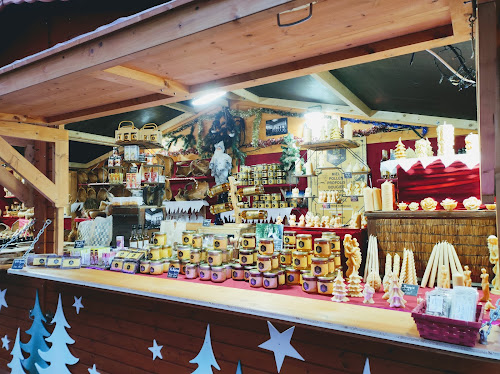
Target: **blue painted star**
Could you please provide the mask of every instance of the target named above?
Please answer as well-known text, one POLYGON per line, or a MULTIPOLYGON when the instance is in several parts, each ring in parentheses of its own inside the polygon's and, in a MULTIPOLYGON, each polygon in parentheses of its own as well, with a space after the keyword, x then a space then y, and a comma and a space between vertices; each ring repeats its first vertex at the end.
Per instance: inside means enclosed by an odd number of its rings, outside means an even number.
POLYGON ((7 336, 6 334, 2 339, 1 337, 2 344, 2 348, 7 349, 5 350, 9 350, 9 345, 10 341, 7 336))
POLYGON ((76 296, 74 297, 75 303, 71 306, 74 306, 76 309, 76 313, 79 314, 80 309, 84 307, 82 303, 82 297, 78 298, 76 296))
POLYGON ((161 345, 159 346, 156 341, 157 340, 153 340, 153 346, 148 348, 153 354, 153 360, 154 360, 158 357, 161 359, 163 359, 161 352, 161 349, 164 347, 161 345))
POLYGON ((96 370, 96 366, 94 363, 93 367, 88 369, 88 372, 91 374, 101 374, 96 370))
POLYGON ((0 311, 2 306, 8 307, 7 302, 6 304, 5 296, 7 289, 5 289, 0 291, 0 311))

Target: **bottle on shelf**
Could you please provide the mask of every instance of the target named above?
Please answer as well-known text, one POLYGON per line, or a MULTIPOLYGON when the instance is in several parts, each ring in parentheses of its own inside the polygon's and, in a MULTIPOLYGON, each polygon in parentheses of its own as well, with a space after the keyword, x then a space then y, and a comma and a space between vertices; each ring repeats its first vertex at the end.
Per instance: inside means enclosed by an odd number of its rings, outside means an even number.
POLYGON ((148 249, 149 248, 149 244, 150 240, 149 234, 148 232, 149 226, 145 225, 144 227, 143 238, 143 247, 144 249, 148 249))
POLYGON ((137 248, 138 243, 137 242, 136 226, 134 225, 133 224, 131 235, 129 241, 129 247, 132 248, 137 248))
POLYGON ((142 249, 143 247, 143 236, 142 225, 138 225, 137 236, 137 248, 142 249))
POLYGON ((241 188, 237 190, 237 195, 241 197, 242 196, 256 195, 265 193, 264 187, 261 185, 255 185, 257 186, 253 186, 241 188))
POLYGON ((213 197, 228 191, 230 190, 230 184, 228 183, 222 183, 224 184, 217 185, 213 187, 208 190, 207 195, 212 198, 213 197))
POLYGON ((210 212, 213 214, 218 214, 224 212, 233 210, 233 205, 230 203, 220 203, 222 204, 218 204, 210 206, 210 212))
POLYGON ((255 219, 267 219, 268 214, 267 211, 261 210, 245 210, 240 213, 241 218, 248 220, 255 219))

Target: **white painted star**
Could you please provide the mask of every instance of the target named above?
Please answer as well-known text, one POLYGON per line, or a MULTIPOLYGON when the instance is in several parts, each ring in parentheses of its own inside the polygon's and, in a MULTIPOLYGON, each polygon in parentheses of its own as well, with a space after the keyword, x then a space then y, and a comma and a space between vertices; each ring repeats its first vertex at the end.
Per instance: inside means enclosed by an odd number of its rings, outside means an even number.
POLYGON ((270 335, 270 339, 258 346, 261 348, 272 351, 274 352, 275 360, 278 372, 279 373, 281 369, 284 359, 287 356, 298 359, 304 361, 302 357, 295 349, 290 343, 294 329, 296 327, 292 327, 281 333, 268 321, 268 326, 270 335))
POLYGON ((153 360, 155 360, 157 356, 158 357, 161 359, 163 359, 161 352, 161 349, 164 347, 161 345, 159 346, 156 341, 157 340, 153 340, 153 346, 148 348, 153 354, 153 360))
POLYGON ((88 372, 91 374, 101 374, 96 370, 96 366, 97 365, 93 364, 93 367, 88 369, 88 372))
POLYGON ((5 290, 0 290, 0 311, 2 306, 8 307, 7 302, 6 304, 5 296, 7 289, 3 289, 5 290))
POLYGON ((71 306, 74 306, 76 309, 76 313, 79 314, 80 309, 85 307, 82 304, 82 297, 78 298, 75 295, 74 297, 75 303, 71 306))
POLYGON ((1 337, 2 344, 2 348, 7 349, 5 350, 9 350, 9 345, 10 341, 7 336, 6 334, 2 339, 1 337))

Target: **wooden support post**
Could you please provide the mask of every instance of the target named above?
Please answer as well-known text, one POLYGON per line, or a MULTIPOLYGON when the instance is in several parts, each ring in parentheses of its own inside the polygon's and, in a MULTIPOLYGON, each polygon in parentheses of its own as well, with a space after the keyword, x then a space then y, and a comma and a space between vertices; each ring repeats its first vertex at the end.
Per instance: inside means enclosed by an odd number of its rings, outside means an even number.
POLYGON ((236 224, 240 224, 242 223, 242 219, 240 215, 240 209, 238 205, 237 191, 237 187, 235 181, 235 177, 231 176, 227 179, 229 180, 230 188, 229 194, 230 194, 232 202, 234 215, 235 217, 235 222, 236 224))
POLYGON ((24 184, 19 180, 11 173, 4 167, 0 167, 0 184, 7 189, 20 200, 24 203, 29 207, 33 206, 33 193, 31 188, 24 184))

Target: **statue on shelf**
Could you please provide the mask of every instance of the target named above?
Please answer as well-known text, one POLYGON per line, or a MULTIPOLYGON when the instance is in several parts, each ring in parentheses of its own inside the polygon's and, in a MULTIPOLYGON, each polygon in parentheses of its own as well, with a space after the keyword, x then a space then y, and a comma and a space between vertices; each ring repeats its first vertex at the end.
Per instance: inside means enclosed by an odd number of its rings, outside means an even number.
POLYGON ((358 270, 361 264, 361 253, 357 239, 352 237, 349 233, 344 236, 343 246, 344 244, 344 254, 347 260, 346 263, 348 268, 346 272, 346 277, 350 277, 352 273, 358 270))
POLYGON ((275 224, 283 224, 283 220, 281 216, 277 215, 279 216, 276 217, 275 224))
POLYGON ((471 287, 471 282, 472 284, 471 277, 471 271, 469 270, 469 266, 465 265, 464 268, 464 285, 467 287, 471 287))
POLYGON ((224 143, 225 142, 221 141, 215 144, 215 150, 211 160, 209 164, 209 168, 211 169, 211 174, 215 179, 215 184, 218 185, 228 183, 228 178, 231 171, 232 165, 232 157, 225 153, 225 148, 224 143))
POLYGON ((295 214, 291 214, 289 217, 289 226, 293 226, 292 227, 296 226, 296 216, 295 214))
POLYGON ((304 215, 301 215, 299 218, 298 227, 305 227, 305 219, 304 215))
POLYGON ((313 227, 317 228, 321 227, 321 221, 319 216, 317 214, 315 217, 314 215, 313 222, 313 227))
POLYGON ((500 295, 500 269, 499 258, 498 239, 496 236, 492 235, 487 238, 488 243, 489 253, 489 260, 493 267, 494 278, 493 278, 491 283, 492 285, 491 293, 493 294, 500 295))
POLYGON ((321 227, 328 228, 329 228, 329 217, 327 216, 323 216, 321 219, 321 227))
POLYGON ((305 227, 313 227, 314 225, 314 220, 313 222, 314 216, 308 212, 305 217, 305 223, 306 221, 305 227))
POLYGON ((486 302, 491 301, 490 295, 489 280, 489 275, 484 267, 481 270, 481 285, 483 293, 483 294, 482 298, 478 301, 482 302, 486 302))

